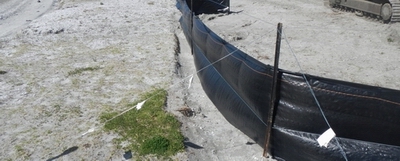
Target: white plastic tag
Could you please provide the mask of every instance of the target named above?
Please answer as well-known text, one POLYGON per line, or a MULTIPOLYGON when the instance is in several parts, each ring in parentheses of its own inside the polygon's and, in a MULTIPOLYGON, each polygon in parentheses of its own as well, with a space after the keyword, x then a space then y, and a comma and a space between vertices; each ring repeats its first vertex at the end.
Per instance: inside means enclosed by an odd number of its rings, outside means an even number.
POLYGON ((222 9, 218 9, 217 11, 222 12, 226 12, 229 8, 230 7, 226 7, 222 9))
POLYGON ((87 132, 84 133, 80 136, 83 136, 87 134, 95 131, 95 129, 94 128, 90 128, 87 132))
POLYGON ((136 107, 137 110, 140 110, 145 102, 147 102, 145 101, 147 100, 143 101, 137 104, 136 107))
POLYGON ((193 80, 193 76, 192 74, 189 80, 188 90, 190 88, 193 80))
POLYGON ((336 135, 332 129, 330 128, 321 135, 320 136, 317 140, 320 146, 322 146, 327 147, 329 142, 333 139, 336 135))

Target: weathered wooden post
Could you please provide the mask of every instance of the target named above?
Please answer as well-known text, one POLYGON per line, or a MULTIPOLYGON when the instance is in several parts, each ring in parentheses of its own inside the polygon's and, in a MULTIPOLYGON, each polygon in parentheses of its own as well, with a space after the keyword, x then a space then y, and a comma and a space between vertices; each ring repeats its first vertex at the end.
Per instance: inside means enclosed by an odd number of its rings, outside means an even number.
POLYGON ((282 27, 282 23, 278 23, 278 25, 277 30, 278 28, 277 34, 276 45, 275 54, 274 67, 273 78, 271 96, 270 108, 268 114, 267 130, 266 131, 265 143, 263 156, 265 157, 269 157, 268 154, 268 153, 270 150, 269 144, 270 144, 272 128, 273 124, 275 108, 277 105, 277 92, 278 74, 278 70, 280 50, 281 41, 282 27))

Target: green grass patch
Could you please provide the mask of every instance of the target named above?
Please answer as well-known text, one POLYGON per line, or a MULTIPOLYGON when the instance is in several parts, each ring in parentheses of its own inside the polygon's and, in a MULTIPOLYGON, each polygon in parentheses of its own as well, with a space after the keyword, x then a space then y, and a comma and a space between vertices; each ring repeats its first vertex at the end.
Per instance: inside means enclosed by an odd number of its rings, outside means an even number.
POLYGON ((140 110, 133 109, 114 119, 113 120, 107 121, 117 115, 117 112, 103 113, 101 114, 100 118, 103 122, 106 121, 105 125, 105 129, 117 132, 118 134, 122 136, 122 139, 117 139, 117 143, 124 141, 128 141, 129 143, 125 150, 131 150, 142 156, 149 154, 154 154, 158 156, 163 156, 165 157, 173 155, 185 148, 183 144, 184 138, 180 130, 181 123, 171 114, 166 112, 163 108, 166 104, 167 92, 162 89, 157 89, 142 95, 141 100, 133 103, 127 104, 128 107, 132 107, 143 100, 148 99, 140 110))
POLYGON ((79 74, 86 71, 94 71, 100 69, 100 67, 88 67, 84 68, 78 68, 72 71, 68 72, 68 76, 79 74))

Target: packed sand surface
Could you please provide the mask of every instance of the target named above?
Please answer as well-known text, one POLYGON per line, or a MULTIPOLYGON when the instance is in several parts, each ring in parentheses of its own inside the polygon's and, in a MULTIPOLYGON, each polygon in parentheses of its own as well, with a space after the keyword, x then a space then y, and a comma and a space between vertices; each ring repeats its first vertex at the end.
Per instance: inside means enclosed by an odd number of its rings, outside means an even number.
MULTIPOLYGON (((1 27, 3 37, 0 38, 0 71, 0 107, 1 113, 0 138, 2 145, 0 152, 0 160, 50 160, 54 159, 73 160, 124 160, 125 151, 114 145, 112 139, 119 137, 115 134, 103 131, 98 117, 102 112, 127 110, 126 104, 135 101, 139 95, 153 88, 166 88, 170 94, 167 110, 175 114, 182 123, 182 130, 186 138, 187 150, 171 158, 178 160, 263 160, 261 148, 227 122, 215 108, 203 92, 195 73, 190 51, 179 27, 178 19, 181 14, 175 7, 175 1, 123 0, 96 1, 92 0, 65 0, 61 1, 51 1, 52 8, 45 14, 26 22, 27 17, 19 10, 1 20, 2 24, 23 18, 25 22, 13 28, 7 25, 1 27), (192 108, 195 112, 194 116, 187 117, 177 111, 184 107, 192 108), (190 89, 188 89, 189 74, 195 76, 190 89), (183 68, 176 68, 179 62, 183 68), (13 29, 6 32, 2 29, 13 29)), ((36 12, 29 3, 22 10, 30 10, 36 12)), ((154 157, 148 157, 147 160, 159 160, 154 157)), ((38 4, 48 3, 43 0, 38 4)), ((8 1, 16 4, 18 1, 8 1)))
POLYGON ((2 0, 0 3, 0 37, 13 33, 16 29, 20 29, 33 20, 42 15, 48 11, 53 7, 55 1, 51 0, 45 0, 40 2, 39 4, 37 0, 2 0))
MULTIPOLYGON (((124 149, 119 148, 112 142, 118 135, 104 131, 98 117, 102 112, 127 110, 126 104, 135 101, 139 95, 154 88, 166 88, 169 94, 166 110, 174 114, 182 123, 182 132, 186 138, 186 150, 171 158, 175 160, 268 160, 261 155, 264 149, 227 122, 206 96, 196 75, 196 71, 188 44, 179 26, 180 12, 176 9, 174 0, 40 0, 8 0, 0 2, 0 120, 0 140, 2 144, 0 151, 0 160, 125 160, 124 149), (193 109, 193 115, 186 116, 177 111, 183 108, 193 109)), ((280 67, 287 70, 300 71, 292 54, 296 55, 303 72, 319 76, 396 89, 400 89, 399 67, 400 63, 400 23, 384 24, 374 19, 357 16, 350 12, 340 11, 324 6, 322 0, 278 1, 244 0, 231 2, 231 14, 200 15, 201 19, 214 31, 226 40, 252 56, 267 64, 272 64, 275 46, 276 26, 279 21, 284 24, 284 35, 280 67)), ((160 160, 150 156, 145 160, 160 160)))
POLYGON ((273 65, 277 30, 277 23, 283 23, 283 35, 279 68, 296 72, 302 72, 323 77, 383 87, 400 90, 400 23, 393 23, 385 24, 377 19, 369 17, 359 17, 355 13, 325 6, 323 0, 310 0, 290 1, 270 0, 266 1, 256 0, 246 0, 244 1, 231 1, 230 7, 232 14, 208 15, 200 16, 204 23, 224 39, 238 47, 243 51, 264 63, 273 65))

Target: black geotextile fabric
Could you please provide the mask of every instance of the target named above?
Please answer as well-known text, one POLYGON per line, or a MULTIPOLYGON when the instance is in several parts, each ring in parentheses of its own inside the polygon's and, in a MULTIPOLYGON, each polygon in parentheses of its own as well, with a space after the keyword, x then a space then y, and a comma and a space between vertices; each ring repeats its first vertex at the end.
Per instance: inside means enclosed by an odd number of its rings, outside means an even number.
MULTIPOLYGON (((278 98, 279 102, 276 110, 272 133, 271 154, 278 159, 293 161, 331 161, 344 160, 340 145, 349 160, 369 160, 373 161, 392 160, 400 160, 400 116, 400 91, 329 79, 310 75, 305 76, 312 87, 325 115, 337 137, 330 141, 327 148, 318 146, 317 138, 329 128, 324 119, 302 75, 283 70, 279 70, 278 98)), ((183 31, 189 43, 193 42, 194 60, 203 89, 214 104, 226 119, 233 125, 251 138, 261 146, 264 146, 269 105, 270 101, 273 67, 262 63, 236 48, 222 39, 209 29, 194 15, 193 20, 193 30, 191 26, 191 13, 185 1, 178 0, 177 7, 183 13, 180 21, 183 31)))
POLYGON ((188 8, 192 10, 195 14, 195 15, 202 14, 211 14, 215 13, 224 12, 228 11, 229 8, 225 8, 229 6, 229 0, 186 0, 186 1, 188 8), (193 4, 193 5, 191 4, 192 2, 193 4), (193 9, 190 8, 193 7, 193 9), (223 10, 225 11, 222 11, 223 10))

